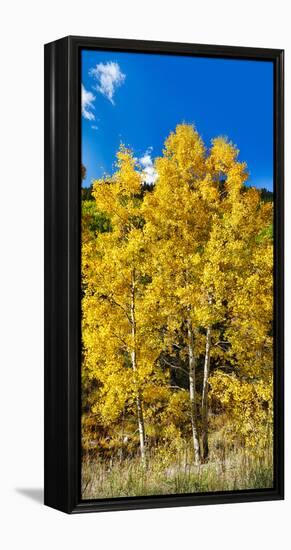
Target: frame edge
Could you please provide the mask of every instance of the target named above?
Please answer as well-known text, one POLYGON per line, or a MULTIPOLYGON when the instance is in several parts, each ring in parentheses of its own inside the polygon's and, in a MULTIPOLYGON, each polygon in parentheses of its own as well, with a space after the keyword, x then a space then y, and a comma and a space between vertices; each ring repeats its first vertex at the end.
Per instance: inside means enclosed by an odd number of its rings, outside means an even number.
POLYGON ((45 362, 45 485, 44 504, 67 513, 72 513, 137 509, 274 500, 282 500, 284 496, 284 429, 283 370, 283 290, 284 277, 283 270, 283 253, 284 225, 283 214, 284 148, 284 50, 171 43, 134 40, 95 38, 69 36, 45 45, 45 362), (78 216, 79 155, 77 141, 79 111, 76 107, 78 99, 78 57, 80 48, 86 48, 86 44, 93 47, 139 51, 157 52, 160 47, 164 53, 194 54, 194 50, 200 55, 212 55, 215 50, 217 56, 259 57, 274 60, 276 79, 274 119, 277 117, 275 152, 277 163, 275 167, 277 188, 282 187, 278 194, 279 216, 276 208, 278 235, 277 258, 279 263, 277 304, 280 310, 276 311, 279 348, 278 364, 281 369, 277 374, 275 392, 278 407, 276 418, 278 456, 276 465, 277 483, 275 488, 260 492, 255 490, 236 493, 226 493, 127 498, 102 501, 81 501, 78 486, 80 463, 78 456, 78 443, 79 431, 78 418, 79 388, 78 374, 79 346, 74 340, 78 328, 76 320, 79 294, 76 267, 79 257, 79 250, 76 241, 79 235, 78 216), (72 298, 72 292, 78 293, 72 298))

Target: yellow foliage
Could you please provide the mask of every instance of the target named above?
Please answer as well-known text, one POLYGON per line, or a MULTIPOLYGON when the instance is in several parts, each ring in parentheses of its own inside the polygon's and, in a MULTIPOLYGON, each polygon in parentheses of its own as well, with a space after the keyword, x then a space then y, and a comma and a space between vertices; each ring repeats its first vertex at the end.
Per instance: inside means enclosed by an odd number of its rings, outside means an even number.
MULTIPOLYGON (((94 403, 90 403, 90 410, 107 430, 113 422, 120 426, 136 416, 136 400, 142 405, 145 426, 149 438, 163 438, 165 442, 173 441, 173 449, 184 444, 191 431, 191 406, 189 394, 189 333, 193 335, 192 349, 198 374, 193 388, 201 393, 207 334, 210 330, 210 402, 219 404, 231 420, 235 436, 241 438, 247 448, 253 448, 258 440, 262 449, 271 436, 272 420, 272 398, 273 246, 270 230, 273 219, 272 203, 263 204, 258 190, 245 187, 247 175, 246 165, 238 160, 238 149, 225 138, 216 138, 208 151, 193 125, 179 124, 166 140, 163 155, 154 162, 158 177, 152 190, 144 192, 140 168, 132 152, 122 145, 118 153, 115 173, 93 183, 94 208, 87 204, 83 209, 82 252, 82 313, 83 377, 92 385, 96 384, 94 403), (89 230, 95 210, 103 217, 89 230), (219 369, 226 366, 236 374, 227 375, 219 369)), ((200 418, 200 396, 196 401, 200 418)))
POLYGON ((255 381, 249 381, 241 379, 234 375, 229 375, 217 370, 210 379, 210 401, 221 404, 228 417, 231 422, 233 431, 233 437, 238 437, 242 439, 245 446, 250 450, 256 448, 256 453, 263 453, 265 448, 269 445, 272 440, 273 414, 273 395, 272 378, 266 383, 261 380, 255 381))

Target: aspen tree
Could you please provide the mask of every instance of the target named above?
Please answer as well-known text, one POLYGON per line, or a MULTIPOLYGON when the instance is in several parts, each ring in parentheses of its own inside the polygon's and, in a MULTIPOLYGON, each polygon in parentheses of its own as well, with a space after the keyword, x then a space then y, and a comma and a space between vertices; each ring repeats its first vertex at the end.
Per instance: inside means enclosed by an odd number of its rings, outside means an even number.
POLYGON ((200 453, 199 432, 197 416, 197 387, 196 383, 197 365, 196 336, 196 306, 199 299, 199 275, 201 267, 201 252, 209 234, 209 215, 206 202, 198 191, 199 181, 205 177, 205 147, 196 130, 191 125, 183 124, 178 126, 166 141, 164 155, 155 162, 158 176, 154 191, 145 198, 143 209, 146 222, 146 235, 151 251, 152 283, 149 289, 152 293, 152 301, 156 303, 160 314, 160 321, 166 332, 165 342, 169 342, 168 350, 171 351, 173 344, 182 348, 182 354, 186 352, 188 363, 189 400, 194 459, 196 463, 200 463, 200 453))
POLYGON ((117 155, 117 170, 112 177, 93 182, 93 194, 99 211, 103 212, 110 219, 111 231, 97 235, 96 239, 84 241, 82 254, 85 295, 83 299, 83 339, 85 350, 84 364, 91 377, 95 377, 100 385, 99 401, 95 408, 99 413, 105 423, 116 422, 124 408, 132 408, 135 401, 136 418, 138 428, 141 460, 144 465, 146 460, 146 436, 144 416, 143 391, 154 377, 155 358, 159 353, 159 344, 149 326, 143 302, 145 271, 145 252, 143 232, 143 222, 140 211, 141 177, 131 151, 122 146, 117 155))

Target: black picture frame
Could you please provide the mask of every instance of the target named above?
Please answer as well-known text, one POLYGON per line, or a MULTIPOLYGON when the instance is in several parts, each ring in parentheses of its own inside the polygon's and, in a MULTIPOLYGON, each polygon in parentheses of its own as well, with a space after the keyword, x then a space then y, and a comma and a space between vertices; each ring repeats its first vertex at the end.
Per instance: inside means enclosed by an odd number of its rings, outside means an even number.
POLYGON ((283 372, 284 346, 283 272, 284 250, 284 50, 131 40, 69 36, 45 45, 45 77, 44 81, 45 99, 45 274, 45 453, 44 504, 68 513, 150 508, 273 500, 284 498, 284 376, 283 372), (274 488, 269 489, 162 496, 151 496, 82 501, 80 493, 80 437, 80 370, 81 348, 80 309, 80 255, 81 153, 80 124, 81 118, 80 85, 80 53, 82 49, 94 49, 223 58, 268 60, 274 62, 274 172, 275 186, 274 201, 275 205, 274 226, 275 241, 274 262, 275 299, 274 314, 274 406, 275 412, 274 427, 274 488))

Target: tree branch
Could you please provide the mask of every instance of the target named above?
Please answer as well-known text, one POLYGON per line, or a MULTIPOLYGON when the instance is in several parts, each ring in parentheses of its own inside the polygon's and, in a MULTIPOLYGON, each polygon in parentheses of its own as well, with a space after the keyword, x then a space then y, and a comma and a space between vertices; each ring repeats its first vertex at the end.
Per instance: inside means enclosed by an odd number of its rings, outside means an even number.
POLYGON ((188 377, 188 372, 183 367, 176 365, 175 365, 163 358, 163 362, 172 368, 179 370, 180 370, 186 374, 188 377))

